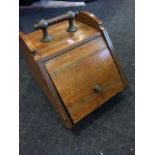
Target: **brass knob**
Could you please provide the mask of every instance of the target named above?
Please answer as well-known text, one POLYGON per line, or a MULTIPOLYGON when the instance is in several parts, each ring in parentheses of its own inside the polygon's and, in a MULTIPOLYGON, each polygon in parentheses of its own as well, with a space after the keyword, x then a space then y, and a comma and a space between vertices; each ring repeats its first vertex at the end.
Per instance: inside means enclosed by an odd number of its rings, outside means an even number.
POLYGON ((99 85, 95 85, 94 84, 93 89, 95 93, 99 93, 103 91, 103 87, 99 85))
POLYGON ((52 36, 51 37, 48 33, 48 29, 47 31, 48 27, 48 21, 43 19, 44 20, 42 20, 37 24, 34 25, 34 28, 37 29, 41 29, 43 34, 42 38, 41 39, 42 42, 49 42, 53 39, 52 36))
POLYGON ((77 27, 75 27, 74 22, 75 16, 79 13, 75 12, 75 13, 71 11, 70 11, 66 14, 68 15, 69 25, 67 29, 65 30, 68 32, 73 32, 77 31, 77 27))

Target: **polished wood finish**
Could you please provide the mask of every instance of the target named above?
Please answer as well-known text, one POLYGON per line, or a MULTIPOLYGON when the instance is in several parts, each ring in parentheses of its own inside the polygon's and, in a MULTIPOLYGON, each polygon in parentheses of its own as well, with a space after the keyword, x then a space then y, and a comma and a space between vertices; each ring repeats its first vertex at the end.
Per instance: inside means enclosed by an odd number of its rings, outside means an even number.
POLYGON ((20 32, 19 38, 20 44, 20 48, 23 55, 24 56, 29 68, 29 69, 33 75, 33 76, 36 80, 40 87, 43 91, 45 94, 49 99, 55 109, 58 113, 60 117, 63 121, 65 125, 67 128, 71 128, 73 125, 73 124, 69 116, 66 111, 66 110, 60 100, 57 93, 56 93, 53 85, 51 84, 49 87, 48 77, 44 71, 43 64, 40 63, 36 61, 35 60, 31 52, 31 48, 27 47, 30 45, 31 47, 30 41, 29 43, 28 39, 24 33, 20 32))
POLYGON ((92 111, 101 105, 107 100, 119 92, 124 89, 120 76, 109 51, 106 46, 104 42, 102 36, 96 39, 75 49, 46 62, 45 65, 49 73, 51 78, 55 85, 72 119, 75 123, 92 111), (93 86, 98 85, 98 84, 103 86, 103 92, 99 94, 93 91, 93 86))
POLYGON ((82 11, 81 13, 80 11, 76 17, 76 21, 77 20, 81 22, 86 24, 95 28, 99 28, 99 26, 103 24, 101 20, 97 18, 94 14, 91 13, 86 11, 82 11))
POLYGON ((42 89, 48 97, 54 107, 63 121, 66 127, 70 128, 80 120, 104 103, 112 97, 123 90, 126 85, 126 81, 123 74, 118 61, 114 53, 114 49, 110 40, 107 32, 103 26, 101 21, 96 17, 92 14, 88 12, 79 12, 77 17, 75 23, 78 28, 78 31, 70 33, 65 31, 68 26, 68 21, 64 21, 51 26, 48 29, 49 33, 54 37, 53 41, 46 43, 41 42, 40 39, 42 37, 42 33, 40 30, 27 34, 20 33, 20 41, 21 49, 28 63, 29 67, 42 89), (99 91, 101 88, 101 92, 93 89, 97 87, 99 91))
POLYGON ((117 68, 121 77, 122 81, 124 85, 124 87, 127 87, 127 80, 125 76, 121 66, 119 62, 117 56, 116 58, 115 50, 108 34, 107 30, 102 26, 101 25, 99 29, 101 30, 101 31, 104 39, 111 54, 111 56, 112 56, 116 66, 117 66, 117 68))
POLYGON ((48 31, 50 35, 52 35, 54 39, 50 42, 41 42, 40 39, 42 37, 42 33, 41 30, 36 31, 31 33, 27 35, 27 37, 34 46, 34 47, 37 51, 37 52, 40 57, 40 59, 52 54, 56 53, 61 50, 71 46, 72 45, 77 43, 85 39, 95 35, 98 31, 90 26, 85 24, 78 21, 75 21, 75 24, 78 28, 79 29, 75 32, 69 33, 65 30, 68 26, 68 21, 64 21, 57 24, 49 26, 48 31))

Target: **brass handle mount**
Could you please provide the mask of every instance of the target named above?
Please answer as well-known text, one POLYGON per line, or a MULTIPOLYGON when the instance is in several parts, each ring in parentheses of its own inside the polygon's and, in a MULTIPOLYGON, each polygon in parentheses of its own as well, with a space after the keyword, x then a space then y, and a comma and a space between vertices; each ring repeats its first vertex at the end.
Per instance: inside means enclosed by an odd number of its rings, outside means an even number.
POLYGON ((34 29, 37 30, 41 29, 43 34, 42 38, 41 39, 42 42, 48 42, 52 40, 53 38, 52 36, 48 34, 48 26, 49 26, 62 21, 67 20, 69 21, 69 25, 67 29, 65 30, 68 32, 74 32, 78 30, 76 26, 74 24, 74 20, 76 16, 78 13, 79 12, 68 11, 66 14, 52 18, 48 20, 45 20, 43 19, 36 24, 34 25, 34 29))

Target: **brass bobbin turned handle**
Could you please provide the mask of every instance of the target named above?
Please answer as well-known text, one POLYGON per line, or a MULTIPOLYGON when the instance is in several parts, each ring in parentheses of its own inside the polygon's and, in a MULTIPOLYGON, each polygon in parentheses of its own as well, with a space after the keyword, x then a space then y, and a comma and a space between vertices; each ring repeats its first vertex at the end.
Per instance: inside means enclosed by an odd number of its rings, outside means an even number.
POLYGON ((49 26, 56 23, 66 20, 69 20, 69 25, 67 29, 65 30, 68 32, 73 32, 77 31, 77 27, 75 27, 74 22, 75 16, 79 13, 77 12, 70 11, 66 13, 66 14, 52 18, 53 19, 46 20, 42 19, 44 20, 39 21, 39 23, 34 25, 34 28, 37 30, 41 29, 43 33, 43 35, 41 39, 42 42, 48 42, 52 40, 54 38, 48 34, 48 26, 49 26))

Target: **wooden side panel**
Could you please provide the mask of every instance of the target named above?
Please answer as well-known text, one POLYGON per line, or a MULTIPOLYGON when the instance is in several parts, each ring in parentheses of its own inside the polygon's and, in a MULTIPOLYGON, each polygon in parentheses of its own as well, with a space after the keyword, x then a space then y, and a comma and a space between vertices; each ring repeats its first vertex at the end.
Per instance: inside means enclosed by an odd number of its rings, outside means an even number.
POLYGON ((27 46, 29 46, 31 42, 30 43, 27 37, 25 37, 25 34, 21 32, 20 31, 20 35, 19 38, 20 36, 19 40, 20 38, 19 42, 20 40, 19 46, 20 44, 20 53, 21 51, 26 61, 29 68, 29 69, 33 75, 33 76, 37 81, 41 87, 45 89, 45 84, 43 78, 41 77, 39 69, 33 58, 32 54, 30 53, 32 52, 30 48, 29 50, 29 47, 27 46))
POLYGON ((89 113, 101 105, 106 101, 116 94, 124 89, 124 87, 118 71, 114 61, 102 37, 98 37, 100 38, 94 40, 75 49, 71 51, 46 62, 45 65, 51 77, 70 115, 75 123, 84 117, 89 113), (96 84, 103 88, 103 92, 99 93, 95 93, 93 88, 96 84))
POLYGON ((54 97, 48 86, 50 85, 47 82, 48 77, 43 77, 42 68, 41 69, 42 64, 38 64, 35 62, 30 50, 28 47, 27 42, 28 38, 21 32, 20 33, 20 45, 21 51, 23 54, 30 70, 36 80, 43 91, 47 96, 51 102, 55 109, 56 110, 63 121, 66 127, 70 128, 74 125, 73 124, 67 113, 65 109, 61 103, 61 101, 56 97, 57 93, 54 97))
POLYGON ((127 88, 127 80, 125 76, 121 66, 115 53, 115 51, 112 43, 108 34, 108 33, 104 27, 100 27, 100 29, 102 33, 102 35, 105 41, 110 52, 117 67, 123 83, 125 88, 126 86, 127 88))
POLYGON ((76 17, 76 21, 77 20, 81 22, 91 26, 95 28, 99 28, 99 27, 102 23, 102 21, 95 16, 95 15, 91 13, 86 11, 82 11, 81 13, 80 11, 76 17))

